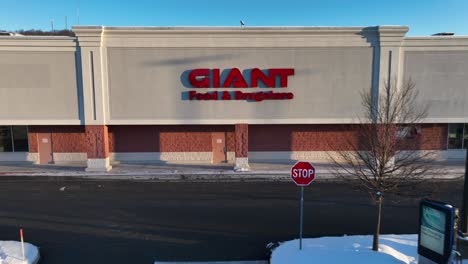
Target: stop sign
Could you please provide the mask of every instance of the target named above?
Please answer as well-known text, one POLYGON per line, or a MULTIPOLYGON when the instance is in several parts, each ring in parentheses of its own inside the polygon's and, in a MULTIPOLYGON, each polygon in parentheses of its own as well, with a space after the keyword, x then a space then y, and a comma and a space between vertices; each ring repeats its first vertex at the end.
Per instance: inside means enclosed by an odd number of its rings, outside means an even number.
POLYGON ((308 186, 315 178, 315 169, 309 162, 305 162, 299 161, 291 168, 291 177, 294 182, 299 186, 308 186))

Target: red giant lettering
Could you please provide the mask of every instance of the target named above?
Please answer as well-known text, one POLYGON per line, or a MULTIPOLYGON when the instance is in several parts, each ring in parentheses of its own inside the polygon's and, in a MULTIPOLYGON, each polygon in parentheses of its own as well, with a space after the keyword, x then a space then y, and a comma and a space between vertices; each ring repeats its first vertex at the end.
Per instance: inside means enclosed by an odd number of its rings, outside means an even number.
POLYGON ((225 81, 223 84, 223 87, 227 88, 232 86, 235 88, 247 88, 248 86, 242 74, 238 68, 232 68, 230 72, 225 81))
POLYGON ((213 87, 215 88, 219 88, 220 86, 220 70, 218 69, 212 69, 213 77, 213 87))
POLYGON ((194 87, 201 88, 206 88, 210 87, 210 81, 209 77, 210 71, 209 69, 193 69, 189 74, 189 80, 190 84, 194 87), (199 77, 204 77, 202 78, 197 78, 199 77))
POLYGON ((260 70, 261 69, 255 68, 251 70, 251 87, 258 87, 258 80, 261 80, 266 86, 270 88, 274 88, 275 86, 275 77, 269 72, 269 77, 260 70))
POLYGON ((288 81, 288 76, 290 75, 294 75, 294 69, 269 69, 270 75, 274 75, 276 81, 276 76, 279 76, 280 78, 280 87, 287 87, 288 81))
POLYGON ((217 88, 221 87, 226 88, 232 87, 237 88, 258 87, 259 81, 265 84, 266 87, 273 88, 277 87, 276 82, 277 78, 279 78, 280 87, 288 87, 288 77, 294 74, 294 68, 280 68, 268 69, 268 74, 266 74, 261 70, 257 68, 252 68, 250 76, 250 87, 246 80, 246 79, 238 68, 234 68, 229 70, 227 77, 221 85, 220 73, 220 69, 208 69, 204 68, 202 69, 195 69, 190 72, 188 78, 191 85, 198 88, 217 88))

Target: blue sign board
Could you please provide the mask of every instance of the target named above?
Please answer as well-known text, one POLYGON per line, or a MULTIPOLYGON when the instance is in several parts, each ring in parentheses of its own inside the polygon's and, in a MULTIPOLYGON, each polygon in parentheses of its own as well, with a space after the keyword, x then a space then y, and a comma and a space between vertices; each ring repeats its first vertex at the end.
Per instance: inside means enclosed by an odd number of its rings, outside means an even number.
POLYGON ((454 235, 454 226, 455 208, 452 206, 445 203, 429 200, 422 200, 420 204, 419 230, 418 241, 418 254, 436 263, 443 264, 447 263, 452 251, 454 235))

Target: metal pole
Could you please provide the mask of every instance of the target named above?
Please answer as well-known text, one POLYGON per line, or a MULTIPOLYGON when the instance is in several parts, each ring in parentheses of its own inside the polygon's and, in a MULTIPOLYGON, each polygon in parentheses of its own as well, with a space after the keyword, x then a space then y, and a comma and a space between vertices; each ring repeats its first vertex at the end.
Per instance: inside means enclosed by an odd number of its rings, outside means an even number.
POLYGON ((304 188, 305 187, 301 186, 301 190, 300 205, 300 235, 299 233, 300 238, 299 245, 299 249, 302 250, 302 246, 303 228, 303 203, 304 199, 303 198, 304 192, 304 188))
POLYGON ((466 146, 465 168, 464 183, 463 199, 462 210, 462 221, 461 228, 463 233, 467 233, 468 231, 468 146, 466 146))
POLYGON ((77 0, 77 7, 76 11, 77 17, 77 25, 80 25, 80 20, 79 9, 80 5, 79 0, 77 0))

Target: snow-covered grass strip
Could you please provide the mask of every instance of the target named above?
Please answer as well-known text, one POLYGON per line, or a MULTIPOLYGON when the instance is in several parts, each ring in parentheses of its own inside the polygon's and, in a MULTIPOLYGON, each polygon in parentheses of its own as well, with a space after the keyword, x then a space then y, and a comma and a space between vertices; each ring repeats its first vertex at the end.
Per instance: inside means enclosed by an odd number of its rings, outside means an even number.
POLYGON ((408 264, 417 264, 417 235, 381 235, 380 238, 379 252, 372 251, 372 235, 367 236, 322 237, 318 238, 303 239, 303 250, 299 251, 299 240, 293 240, 282 243, 272 253, 270 263, 275 264, 330 263, 328 264, 339 263, 349 263, 372 264, 376 263, 383 264, 403 263, 408 264))
POLYGON ((21 242, 13 241, 0 241, 0 264, 34 264, 38 263, 40 257, 38 248, 30 243, 24 243, 25 256, 25 260, 23 261, 22 251, 21 246, 21 242))
POLYGON ((188 261, 182 262, 161 262, 157 261, 153 263, 155 264, 266 264, 269 262, 267 261, 261 260, 258 260, 254 261, 216 261, 196 262, 192 262, 188 261))

